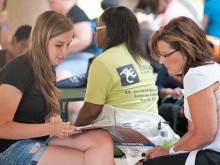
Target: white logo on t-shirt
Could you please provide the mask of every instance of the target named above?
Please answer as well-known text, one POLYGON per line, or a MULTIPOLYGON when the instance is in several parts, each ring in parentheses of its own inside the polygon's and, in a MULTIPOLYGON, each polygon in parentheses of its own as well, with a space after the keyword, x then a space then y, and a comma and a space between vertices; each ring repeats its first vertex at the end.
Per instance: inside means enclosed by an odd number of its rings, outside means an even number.
POLYGON ((127 69, 129 68, 125 68, 120 74, 120 75, 125 74, 127 82, 129 83, 133 83, 135 81, 133 79, 129 80, 129 77, 135 78, 137 75, 135 72, 135 70, 134 72, 132 68, 127 69))
POLYGON ((137 73, 133 65, 134 64, 130 64, 128 65, 127 65, 117 68, 117 71, 120 77, 122 86, 124 86, 134 84, 139 82, 139 78, 137 73))

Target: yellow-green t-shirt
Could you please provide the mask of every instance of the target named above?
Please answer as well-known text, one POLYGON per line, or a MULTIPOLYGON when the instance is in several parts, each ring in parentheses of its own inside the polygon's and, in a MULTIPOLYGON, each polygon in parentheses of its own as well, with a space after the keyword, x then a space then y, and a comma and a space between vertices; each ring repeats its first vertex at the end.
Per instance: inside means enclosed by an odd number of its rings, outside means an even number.
POLYGON ((155 79, 153 73, 152 68, 148 62, 144 60, 141 61, 140 66, 136 63, 127 49, 126 44, 122 44, 107 50, 103 53, 97 57, 95 59, 90 66, 85 100, 87 102, 100 105, 108 104, 117 107, 126 109, 141 110, 149 112, 158 112, 157 107, 158 94, 156 85, 155 84, 155 79))

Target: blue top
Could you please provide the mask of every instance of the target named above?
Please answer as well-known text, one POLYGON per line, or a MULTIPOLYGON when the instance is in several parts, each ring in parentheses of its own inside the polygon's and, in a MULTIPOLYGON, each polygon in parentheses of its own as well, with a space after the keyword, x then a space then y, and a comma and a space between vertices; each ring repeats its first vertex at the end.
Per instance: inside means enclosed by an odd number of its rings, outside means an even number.
POLYGON ((180 82, 176 80, 172 77, 168 75, 167 71, 164 65, 163 65, 158 73, 157 80, 156 79, 156 84, 158 88, 158 91, 159 93, 162 88, 170 88, 174 89, 178 87, 179 87, 183 89, 183 84, 180 82))
MULTIPOLYGON (((169 76, 166 69, 164 65, 163 64, 160 70, 159 70, 156 82, 156 84, 158 88, 158 92, 160 92, 161 89, 165 88, 169 88, 174 89, 178 87, 182 89, 183 89, 183 83, 180 82, 176 80, 171 76, 169 76)), ((160 100, 161 102, 160 98, 158 103, 160 104, 160 100)))
POLYGON ((215 37, 219 37, 220 39, 220 0, 206 0, 204 6, 204 14, 208 16, 209 18, 209 22, 206 30, 207 34, 215 37))

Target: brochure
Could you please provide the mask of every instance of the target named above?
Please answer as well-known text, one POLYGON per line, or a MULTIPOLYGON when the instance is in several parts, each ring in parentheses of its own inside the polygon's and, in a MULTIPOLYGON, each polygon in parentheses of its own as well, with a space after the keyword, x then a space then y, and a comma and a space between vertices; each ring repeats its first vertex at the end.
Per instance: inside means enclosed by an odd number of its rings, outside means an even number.
POLYGON ((140 133, 137 131, 131 128, 124 127, 116 125, 86 125, 88 126, 79 127, 79 129, 83 131, 83 130, 94 129, 104 129, 108 131, 112 136, 114 144, 114 145, 121 146, 146 146, 151 147, 155 146, 152 142, 140 133))

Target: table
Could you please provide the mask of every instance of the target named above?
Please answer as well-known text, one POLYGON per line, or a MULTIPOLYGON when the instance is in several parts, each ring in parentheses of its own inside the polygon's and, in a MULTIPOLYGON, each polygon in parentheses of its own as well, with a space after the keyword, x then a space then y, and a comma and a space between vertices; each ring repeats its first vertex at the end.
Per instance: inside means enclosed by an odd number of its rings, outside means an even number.
POLYGON ((68 103, 72 101, 83 101, 84 99, 85 94, 86 90, 86 88, 60 88, 61 92, 60 100, 61 112, 61 116, 63 120, 63 121, 67 121, 68 119, 68 103))

